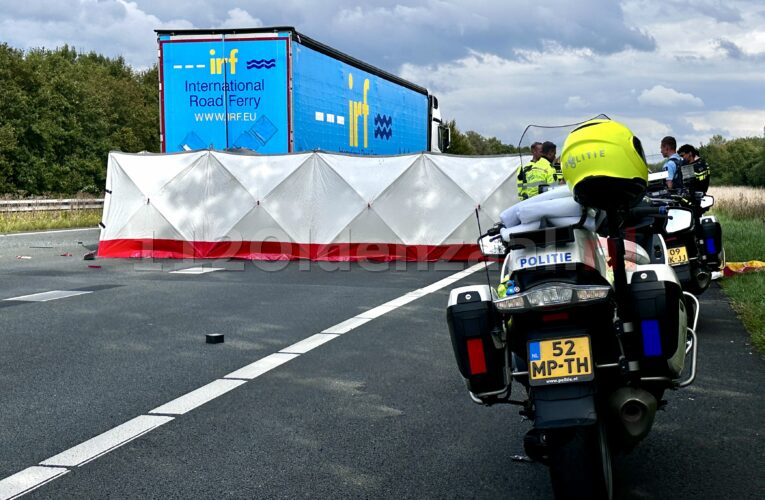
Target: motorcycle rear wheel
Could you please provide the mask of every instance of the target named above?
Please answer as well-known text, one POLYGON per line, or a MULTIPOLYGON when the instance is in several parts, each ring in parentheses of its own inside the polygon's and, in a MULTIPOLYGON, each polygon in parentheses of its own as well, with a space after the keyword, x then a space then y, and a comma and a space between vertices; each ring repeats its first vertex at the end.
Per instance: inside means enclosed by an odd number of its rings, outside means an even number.
POLYGON ((594 425, 577 427, 556 431, 555 443, 551 448, 549 458, 550 475, 555 499, 560 500, 584 499, 611 500, 613 496, 613 480, 611 464, 611 456, 604 425, 600 422, 594 425))

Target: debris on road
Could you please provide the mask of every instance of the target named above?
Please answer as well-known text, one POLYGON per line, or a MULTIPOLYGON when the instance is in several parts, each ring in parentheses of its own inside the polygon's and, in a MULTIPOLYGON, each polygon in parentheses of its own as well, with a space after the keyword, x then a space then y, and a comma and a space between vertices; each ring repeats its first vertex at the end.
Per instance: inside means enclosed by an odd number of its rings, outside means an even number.
POLYGON ((206 334, 206 343, 211 344, 223 343, 224 341, 224 335, 220 333, 214 333, 210 334, 206 334))

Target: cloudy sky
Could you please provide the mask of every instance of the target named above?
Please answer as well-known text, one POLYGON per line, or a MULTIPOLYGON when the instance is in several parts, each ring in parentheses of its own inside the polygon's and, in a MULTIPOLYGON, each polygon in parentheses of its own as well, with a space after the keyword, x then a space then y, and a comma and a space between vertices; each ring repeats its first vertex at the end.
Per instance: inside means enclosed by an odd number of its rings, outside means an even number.
POLYGON ((413 1, 301 0, 260 1, 212 0, 0 0, 0 42, 18 48, 69 46, 110 56, 122 55, 135 68, 147 68, 157 61, 155 29, 293 26, 306 35, 428 88, 439 98, 445 118, 457 120, 458 127, 516 144, 525 126, 532 123, 546 125, 570 123, 602 113, 626 123, 642 138, 648 153, 657 153, 660 137, 674 134, 680 143, 704 144, 715 133, 728 138, 763 135, 765 124, 765 3, 761 0, 424 0, 413 1))

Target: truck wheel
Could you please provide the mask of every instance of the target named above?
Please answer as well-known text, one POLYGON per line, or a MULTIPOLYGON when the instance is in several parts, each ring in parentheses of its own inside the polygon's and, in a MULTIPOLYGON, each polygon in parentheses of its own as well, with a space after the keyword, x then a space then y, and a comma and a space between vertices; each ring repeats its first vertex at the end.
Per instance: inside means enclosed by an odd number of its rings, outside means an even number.
POLYGON ((610 452, 604 425, 600 422, 594 425, 557 430, 552 440, 549 461, 550 476, 555 500, 569 500, 585 498, 600 500, 611 500, 613 496, 613 484, 610 452))

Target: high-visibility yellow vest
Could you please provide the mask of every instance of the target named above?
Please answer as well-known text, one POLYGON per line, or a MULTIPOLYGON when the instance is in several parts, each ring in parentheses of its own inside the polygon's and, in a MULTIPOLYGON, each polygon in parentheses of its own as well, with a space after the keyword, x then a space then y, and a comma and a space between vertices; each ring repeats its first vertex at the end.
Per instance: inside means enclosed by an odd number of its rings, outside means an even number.
POLYGON ((533 162, 523 167, 519 173, 518 178, 518 195, 520 199, 526 199, 540 194, 540 189, 544 186, 553 186, 557 184, 555 169, 546 158, 542 157, 537 162, 533 162))

